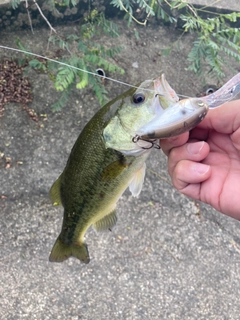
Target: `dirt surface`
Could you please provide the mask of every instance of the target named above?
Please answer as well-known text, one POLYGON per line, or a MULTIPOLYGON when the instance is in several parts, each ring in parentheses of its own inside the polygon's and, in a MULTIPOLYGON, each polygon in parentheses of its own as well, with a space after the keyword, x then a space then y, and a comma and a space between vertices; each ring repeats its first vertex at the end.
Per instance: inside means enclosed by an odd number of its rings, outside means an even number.
MULTIPOLYGON (((38 114, 39 121, 35 123, 19 103, 5 105, 4 115, 0 119, 0 222, 0 319, 99 319, 209 319, 239 319, 240 269, 240 245, 239 222, 224 216, 208 206, 193 201, 174 190, 169 181, 165 157, 161 151, 153 152, 147 163, 148 170, 143 190, 138 199, 133 198, 127 190, 118 203, 118 223, 112 232, 98 234, 91 229, 86 234, 91 260, 90 264, 84 265, 74 258, 60 264, 48 263, 48 256, 61 227, 63 209, 52 207, 48 194, 51 185, 63 169, 72 146, 83 127, 100 106, 89 89, 82 91, 73 90, 67 106, 60 113, 52 113, 49 106, 57 97, 51 82, 45 75, 32 72, 28 75, 32 85, 33 101, 29 106, 38 114)), ((111 40, 102 37, 99 41, 125 44, 118 61, 127 73, 118 78, 132 84, 156 76, 163 70, 172 87, 180 94, 194 96, 202 90, 202 84, 198 78, 186 71, 186 58, 193 40, 191 36, 185 36, 179 50, 175 50, 169 57, 159 55, 160 49, 173 43, 179 35, 178 31, 151 24, 146 28, 137 27, 141 40, 137 42, 133 32, 123 27, 120 39, 111 40), (137 60, 138 68, 131 66, 137 60)), ((35 30, 34 37, 28 29, 19 33, 1 33, 1 44, 15 47, 15 39, 19 36, 31 51, 43 54, 42 48, 46 48, 48 29, 35 30)), ((107 81, 106 87, 112 98, 128 88, 107 81)), ((226 81, 237 72, 237 67, 226 66, 226 81)), ((0 50, 1 59, 11 56, 12 52, 0 50)), ((60 32, 69 33, 72 27, 63 27, 60 32)))

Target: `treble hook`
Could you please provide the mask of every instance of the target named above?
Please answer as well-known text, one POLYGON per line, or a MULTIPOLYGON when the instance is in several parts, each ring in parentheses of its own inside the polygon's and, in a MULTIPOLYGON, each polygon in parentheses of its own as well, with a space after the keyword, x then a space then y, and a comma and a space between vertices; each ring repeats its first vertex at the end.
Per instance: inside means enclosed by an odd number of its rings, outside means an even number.
POLYGON ((160 150, 161 149, 160 145, 156 143, 156 140, 152 140, 142 139, 140 136, 136 135, 136 136, 132 138, 132 142, 135 143, 136 143, 140 140, 145 141, 151 144, 150 147, 141 147, 142 149, 147 150, 153 148, 160 150))

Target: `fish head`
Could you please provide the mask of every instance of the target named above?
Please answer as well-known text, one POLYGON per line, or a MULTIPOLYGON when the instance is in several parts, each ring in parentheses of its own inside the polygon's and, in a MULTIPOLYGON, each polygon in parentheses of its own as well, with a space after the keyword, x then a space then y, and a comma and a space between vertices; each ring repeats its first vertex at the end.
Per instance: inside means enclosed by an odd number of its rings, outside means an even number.
POLYGON ((111 148, 121 152, 126 155, 132 155, 137 156, 146 152, 149 152, 153 145, 151 141, 134 141, 137 131, 151 121, 157 116, 159 116, 163 113, 165 109, 177 102, 179 99, 175 92, 166 81, 164 74, 161 74, 157 79, 144 81, 136 88, 132 89, 115 99, 113 104, 109 105, 109 109, 107 117, 109 118, 103 130, 103 137, 106 148, 111 148))
POLYGON ((126 155, 130 155, 137 156, 150 151, 155 144, 156 139, 161 139, 179 135, 192 129, 200 123, 206 115, 209 109, 209 104, 206 98, 191 98, 180 100, 175 92, 170 86, 162 73, 156 80, 147 80, 140 84, 138 88, 127 92, 115 105, 115 111, 114 115, 108 122, 103 131, 103 136, 106 148, 111 148, 119 151, 126 155))

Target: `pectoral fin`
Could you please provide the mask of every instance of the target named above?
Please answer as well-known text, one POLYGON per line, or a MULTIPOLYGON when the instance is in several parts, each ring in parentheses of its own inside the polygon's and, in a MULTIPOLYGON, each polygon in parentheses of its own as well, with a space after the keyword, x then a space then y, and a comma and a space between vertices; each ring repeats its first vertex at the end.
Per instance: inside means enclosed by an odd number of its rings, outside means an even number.
POLYGON ((105 168, 104 169, 102 172, 102 179, 106 181, 110 181, 114 179, 120 175, 128 166, 128 165, 118 160, 113 162, 105 168))
POLYGON ((144 182, 146 167, 146 165, 145 162, 141 169, 138 170, 135 174, 129 185, 129 189, 132 194, 134 197, 138 197, 142 189, 142 187, 144 182))
POLYGON ((94 228, 98 231, 111 230, 113 228, 117 221, 116 210, 112 211, 112 212, 101 219, 94 223, 94 228))
POLYGON ((58 179, 54 182, 50 190, 50 197, 51 201, 54 206, 57 206, 62 204, 61 199, 60 190, 62 174, 61 174, 58 179))

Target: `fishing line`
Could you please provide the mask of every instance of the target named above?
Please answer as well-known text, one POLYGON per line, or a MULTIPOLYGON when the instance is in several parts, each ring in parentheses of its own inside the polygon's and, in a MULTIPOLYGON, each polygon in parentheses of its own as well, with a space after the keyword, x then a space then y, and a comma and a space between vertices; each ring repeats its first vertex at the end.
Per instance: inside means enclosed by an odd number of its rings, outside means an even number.
MULTIPOLYGON (((10 50, 21 53, 27 54, 46 60, 57 63, 58 64, 69 67, 73 69, 87 73, 102 78, 127 86, 134 88, 139 88, 139 87, 126 83, 122 81, 117 80, 109 77, 103 77, 103 76, 93 72, 82 69, 78 67, 73 66, 63 62, 55 60, 51 58, 46 57, 41 55, 26 51, 19 49, 9 47, 1 45, 0 44, 0 48, 10 50)), ((152 92, 155 92, 152 90, 144 89, 144 90, 152 92)))
MULTIPOLYGON (((201 98, 204 100, 210 105, 210 108, 215 108, 230 100, 240 92, 240 72, 231 79, 222 87, 214 93, 201 98)), ((106 79, 113 82, 133 88, 139 89, 139 87, 134 85, 108 77, 104 76, 104 77, 98 73, 85 70, 78 67, 72 66, 66 63, 59 61, 34 53, 6 46, 0 45, 0 48, 14 51, 19 53, 23 53, 56 63, 70 68, 102 78, 106 79)), ((142 90, 150 92, 154 92, 156 91, 144 88, 141 88, 142 90)), ((184 95, 177 95, 184 98, 191 98, 191 97, 184 95)))
MULTIPOLYGON (((138 89, 139 87, 130 84, 125 82, 114 79, 113 78, 100 75, 100 74, 85 70, 78 67, 73 66, 63 62, 55 60, 51 58, 46 57, 39 54, 37 54, 19 49, 6 46, 0 45, 0 48, 8 50, 11 50, 20 53, 27 54, 46 60, 57 63, 58 64, 69 67, 70 68, 75 69, 82 72, 90 74, 94 76, 100 77, 119 84, 124 85, 129 87, 138 89)), ((190 98, 189 96, 181 95, 179 94, 178 96, 185 98, 190 98)), ((154 92, 154 90, 153 90, 142 88, 145 91, 154 92)))

